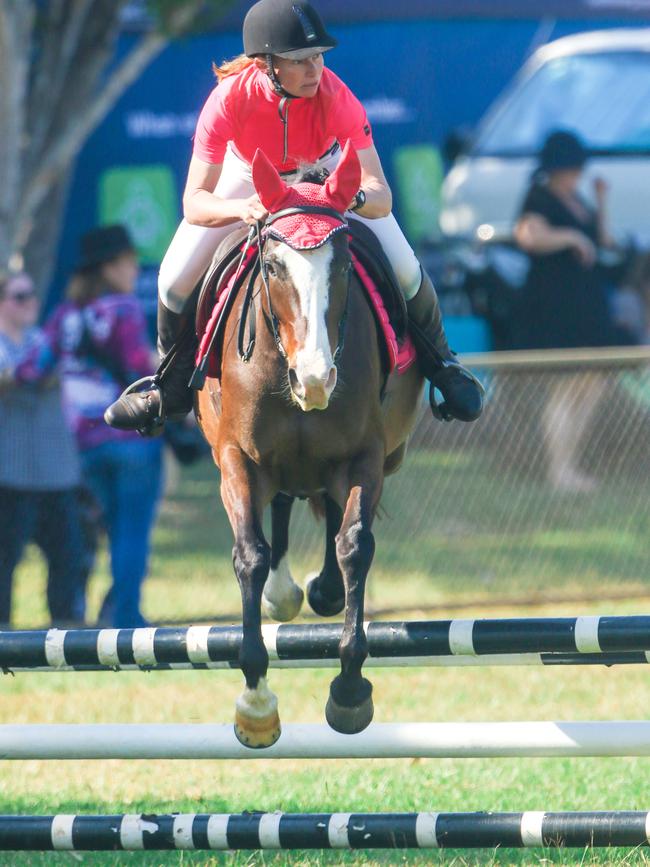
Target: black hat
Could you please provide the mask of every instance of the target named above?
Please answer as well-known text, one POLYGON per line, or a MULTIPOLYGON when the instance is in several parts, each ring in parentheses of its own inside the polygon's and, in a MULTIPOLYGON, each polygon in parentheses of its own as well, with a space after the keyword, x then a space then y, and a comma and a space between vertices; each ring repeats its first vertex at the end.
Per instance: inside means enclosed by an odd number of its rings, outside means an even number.
POLYGON ((560 129, 548 135, 541 149, 539 157, 539 169, 545 172, 566 169, 578 169, 584 166, 588 158, 588 153, 582 142, 575 134, 560 129))
POLYGON ((249 9, 243 24, 243 34, 244 50, 247 56, 264 55, 271 54, 298 60, 329 50, 337 45, 337 40, 328 34, 319 15, 312 5, 304 0, 260 0, 249 9))
POLYGON ((84 234, 80 240, 80 259, 77 265, 79 271, 94 268, 112 260, 125 253, 135 253, 135 248, 129 232, 123 225, 116 224, 114 225, 97 227, 84 234))

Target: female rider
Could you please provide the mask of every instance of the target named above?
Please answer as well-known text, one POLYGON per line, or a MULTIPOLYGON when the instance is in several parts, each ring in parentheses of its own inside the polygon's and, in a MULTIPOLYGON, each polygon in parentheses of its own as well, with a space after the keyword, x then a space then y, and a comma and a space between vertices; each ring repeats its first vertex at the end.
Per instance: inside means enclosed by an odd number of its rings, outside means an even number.
POLYGON ((355 218, 368 223, 380 242, 392 266, 406 300, 412 333, 423 373, 444 396, 447 416, 473 422, 482 412, 482 388, 476 379, 454 359, 447 343, 435 290, 391 213, 392 199, 372 137, 371 129, 362 104, 333 72, 324 67, 323 54, 338 43, 326 31, 317 11, 305 0, 260 0, 249 9, 243 24, 244 54, 216 69, 219 85, 213 90, 199 117, 183 201, 184 217, 160 266, 158 319, 159 351, 164 356, 176 347, 174 361, 148 391, 127 391, 106 411, 105 420, 113 427, 155 433, 166 418, 175 419, 191 411, 193 400, 188 384, 194 364, 194 343, 186 338, 193 328, 193 305, 188 302, 221 240, 242 222, 252 226, 268 216, 253 188, 250 165, 257 148, 261 148, 290 184, 304 162, 332 171, 338 161, 340 145, 349 139, 357 151, 362 171, 361 187, 349 207, 355 218))

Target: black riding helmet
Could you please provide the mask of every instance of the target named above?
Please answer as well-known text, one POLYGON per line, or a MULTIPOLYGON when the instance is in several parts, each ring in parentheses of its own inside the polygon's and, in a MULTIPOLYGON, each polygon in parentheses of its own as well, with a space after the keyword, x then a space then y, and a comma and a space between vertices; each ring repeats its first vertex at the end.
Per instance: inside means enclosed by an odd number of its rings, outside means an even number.
POLYGON ((328 50, 337 45, 337 40, 327 32, 319 15, 312 5, 304 0, 260 0, 251 7, 246 15, 243 26, 243 40, 245 53, 248 57, 259 55, 277 55, 294 60, 300 60, 328 50))

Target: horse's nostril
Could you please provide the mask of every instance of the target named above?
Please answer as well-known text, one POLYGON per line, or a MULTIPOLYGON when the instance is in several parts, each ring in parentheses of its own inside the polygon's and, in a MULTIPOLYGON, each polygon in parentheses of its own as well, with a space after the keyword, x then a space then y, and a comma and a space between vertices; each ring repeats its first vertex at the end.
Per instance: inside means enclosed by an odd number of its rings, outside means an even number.
POLYGON ((336 367, 332 367, 329 374, 326 384, 326 390, 329 391, 333 390, 336 384, 337 380, 337 371, 336 367))
POLYGON ((305 391, 304 388, 300 382, 294 368, 289 368, 289 381, 291 389, 296 396, 300 398, 304 398, 305 391))

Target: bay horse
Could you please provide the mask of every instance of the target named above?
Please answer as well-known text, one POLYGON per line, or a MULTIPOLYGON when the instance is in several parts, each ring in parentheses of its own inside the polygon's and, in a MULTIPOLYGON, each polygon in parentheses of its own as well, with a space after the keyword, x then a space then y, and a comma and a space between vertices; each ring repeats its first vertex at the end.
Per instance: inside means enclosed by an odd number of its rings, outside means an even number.
POLYGON ((209 377, 197 397, 196 414, 221 474, 221 495, 234 534, 233 565, 241 589, 243 636, 238 659, 247 684, 236 704, 235 731, 239 741, 252 748, 269 747, 281 734, 277 700, 267 684, 268 655, 261 634, 261 604, 274 619, 289 620, 298 615, 304 592, 294 583, 287 564, 288 528, 292 502, 298 497, 320 502, 326 514, 326 554, 322 571, 308 586, 308 601, 315 612, 328 617, 346 611, 339 651, 341 671, 331 684, 325 719, 338 732, 355 733, 366 728, 373 716, 372 685, 361 675, 368 648, 364 628, 364 590, 375 547, 372 526, 386 475, 400 467, 421 398, 423 379, 416 364, 399 377, 384 378, 376 323, 352 267, 344 213, 359 188, 361 173, 358 157, 348 141, 337 167, 323 185, 301 182, 289 187, 260 150, 252 162, 253 184, 268 213, 260 272, 255 279, 255 351, 247 364, 238 353, 238 332, 246 314, 244 298, 238 296, 228 314, 222 344, 220 378, 209 377), (263 511, 271 504, 272 542, 270 546, 262 530, 263 511), (289 243, 273 230, 281 227, 294 238, 289 243))

